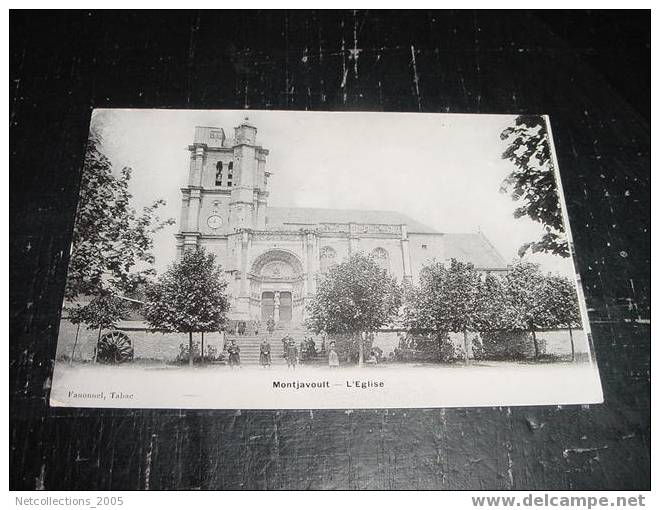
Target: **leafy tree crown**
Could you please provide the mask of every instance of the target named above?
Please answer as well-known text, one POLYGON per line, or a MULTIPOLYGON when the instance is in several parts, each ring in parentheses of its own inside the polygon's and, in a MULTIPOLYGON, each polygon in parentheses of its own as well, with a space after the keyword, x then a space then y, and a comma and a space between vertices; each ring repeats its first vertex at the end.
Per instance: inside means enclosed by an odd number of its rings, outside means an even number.
POLYGON ((131 177, 131 168, 123 168, 118 176, 114 174, 110 160, 102 153, 100 136, 92 133, 88 142, 82 173, 78 205, 74 225, 65 292, 65 297, 71 301, 81 294, 96 295, 113 288, 128 293, 153 275, 155 271, 147 266, 154 263, 152 234, 173 223, 173 219, 161 220, 156 213, 166 202, 158 200, 138 213, 130 204, 131 196, 128 190, 131 177), (143 266, 140 270, 134 269, 139 265, 143 266))
POLYGON ((107 292, 95 297, 95 298, 85 305, 77 305, 69 309, 69 320, 74 324, 84 323, 88 329, 112 329, 116 327, 119 321, 123 319, 128 312, 128 308, 123 300, 107 292))
POLYGON ((525 115, 516 118, 515 126, 506 128, 501 134, 501 139, 510 142, 501 157, 513 163, 514 169, 502 182, 500 192, 510 193, 513 200, 522 204, 514 210, 514 217, 518 218, 526 216, 543 225, 546 231, 540 240, 526 243, 519 248, 521 258, 527 251, 552 253, 565 257, 569 256, 568 242, 565 234, 558 191, 550 149, 548 130, 543 116, 525 115))
POLYGON ((376 263, 372 256, 358 252, 353 254, 342 262, 331 267, 325 275, 319 278, 315 296, 308 305, 306 323, 309 328, 317 332, 324 331, 330 333, 356 333, 376 330, 394 319, 401 305, 401 289, 397 281, 376 263))
POLYGON ((477 320, 479 289, 479 275, 472 264, 452 259, 447 266, 442 262, 435 261, 423 267, 420 273, 419 284, 416 288, 410 289, 407 293, 408 300, 404 309, 405 323, 414 330, 459 331, 474 328, 477 320))
POLYGON ((580 327, 581 321, 575 284, 565 277, 543 273, 537 263, 520 262, 512 266, 502 275, 480 274, 470 264, 452 260, 449 265, 439 262, 433 262, 423 267, 420 272, 419 285, 406 289, 404 309, 404 321, 407 327, 414 331, 458 332, 470 330, 485 331, 510 330, 528 330, 532 328, 547 328, 580 327))
POLYGON ((186 250, 180 259, 168 268, 157 282, 148 286, 145 291, 146 302, 144 309, 146 319, 152 328, 169 331, 186 332, 207 332, 220 330, 226 319, 226 315, 229 308, 229 302, 225 292, 227 284, 222 275, 222 269, 215 261, 215 255, 199 248, 195 250, 186 250))

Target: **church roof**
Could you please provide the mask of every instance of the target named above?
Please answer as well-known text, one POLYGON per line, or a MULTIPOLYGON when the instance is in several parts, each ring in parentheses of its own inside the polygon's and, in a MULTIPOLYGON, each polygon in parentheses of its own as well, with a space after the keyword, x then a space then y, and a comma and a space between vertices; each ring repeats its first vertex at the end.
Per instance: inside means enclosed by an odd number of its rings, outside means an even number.
POLYGON ((507 265, 503 258, 495 248, 482 233, 448 233, 442 234, 443 240, 443 255, 445 259, 455 259, 459 261, 469 261, 473 263, 476 268, 485 269, 505 269, 507 265))
POLYGON ((349 223, 372 224, 385 224, 394 225, 407 224, 409 233, 438 233, 437 231, 400 213, 392 211, 310 208, 268 207, 267 224, 269 228, 278 227, 285 229, 297 229, 307 225, 315 225, 323 223, 349 223))

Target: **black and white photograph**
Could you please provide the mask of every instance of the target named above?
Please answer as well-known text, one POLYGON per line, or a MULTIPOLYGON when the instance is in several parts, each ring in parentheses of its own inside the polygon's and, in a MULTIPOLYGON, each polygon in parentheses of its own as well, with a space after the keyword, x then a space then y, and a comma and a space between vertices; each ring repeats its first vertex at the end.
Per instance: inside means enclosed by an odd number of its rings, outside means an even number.
POLYGON ((651 8, 589 9, 559 5, 467 6, 412 4, 394 10, 380 4, 283 6, 211 3, 176 6, 113 3, 106 8, 30 9, 17 5, 8 14, 8 263, 9 507, 158 509, 428 507, 454 510, 484 508, 652 508, 651 296, 651 8))
POLYGON ((96 109, 92 117, 76 215, 58 341, 51 405, 79 407, 289 408, 476 406, 597 403, 602 397, 585 306, 575 268, 548 116, 303 112, 96 109))

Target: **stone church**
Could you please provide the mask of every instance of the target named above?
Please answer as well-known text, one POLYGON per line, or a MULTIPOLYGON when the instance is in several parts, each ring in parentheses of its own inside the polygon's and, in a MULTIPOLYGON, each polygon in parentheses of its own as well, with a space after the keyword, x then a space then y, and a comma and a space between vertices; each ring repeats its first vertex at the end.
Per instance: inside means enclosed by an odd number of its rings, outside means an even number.
POLYGON ((502 271, 507 269, 504 260, 482 233, 442 233, 395 211, 268 207, 269 180, 275 177, 267 166, 268 150, 258 144, 256 128, 246 120, 229 137, 220 127, 196 127, 193 142, 189 147, 190 161, 188 185, 183 188, 179 232, 176 236, 178 257, 187 248, 201 246, 216 255, 226 274, 231 301, 230 319, 266 321, 271 316, 278 322, 296 324, 302 322, 305 303, 315 292, 316 276, 357 250, 371 254, 380 265, 400 281, 415 281, 422 266, 433 259, 444 261, 452 258, 473 263, 481 271, 502 271))

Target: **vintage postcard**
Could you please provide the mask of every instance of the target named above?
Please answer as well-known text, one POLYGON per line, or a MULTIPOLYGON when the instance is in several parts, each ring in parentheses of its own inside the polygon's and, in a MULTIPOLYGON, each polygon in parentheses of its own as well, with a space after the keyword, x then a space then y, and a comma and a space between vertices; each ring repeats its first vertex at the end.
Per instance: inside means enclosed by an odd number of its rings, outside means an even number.
POLYGON ((93 112, 69 259, 50 405, 70 407, 256 409, 368 408, 582 404, 602 402, 602 392, 582 292, 576 270, 549 118, 542 116, 332 112, 231 111, 100 109, 93 112))

